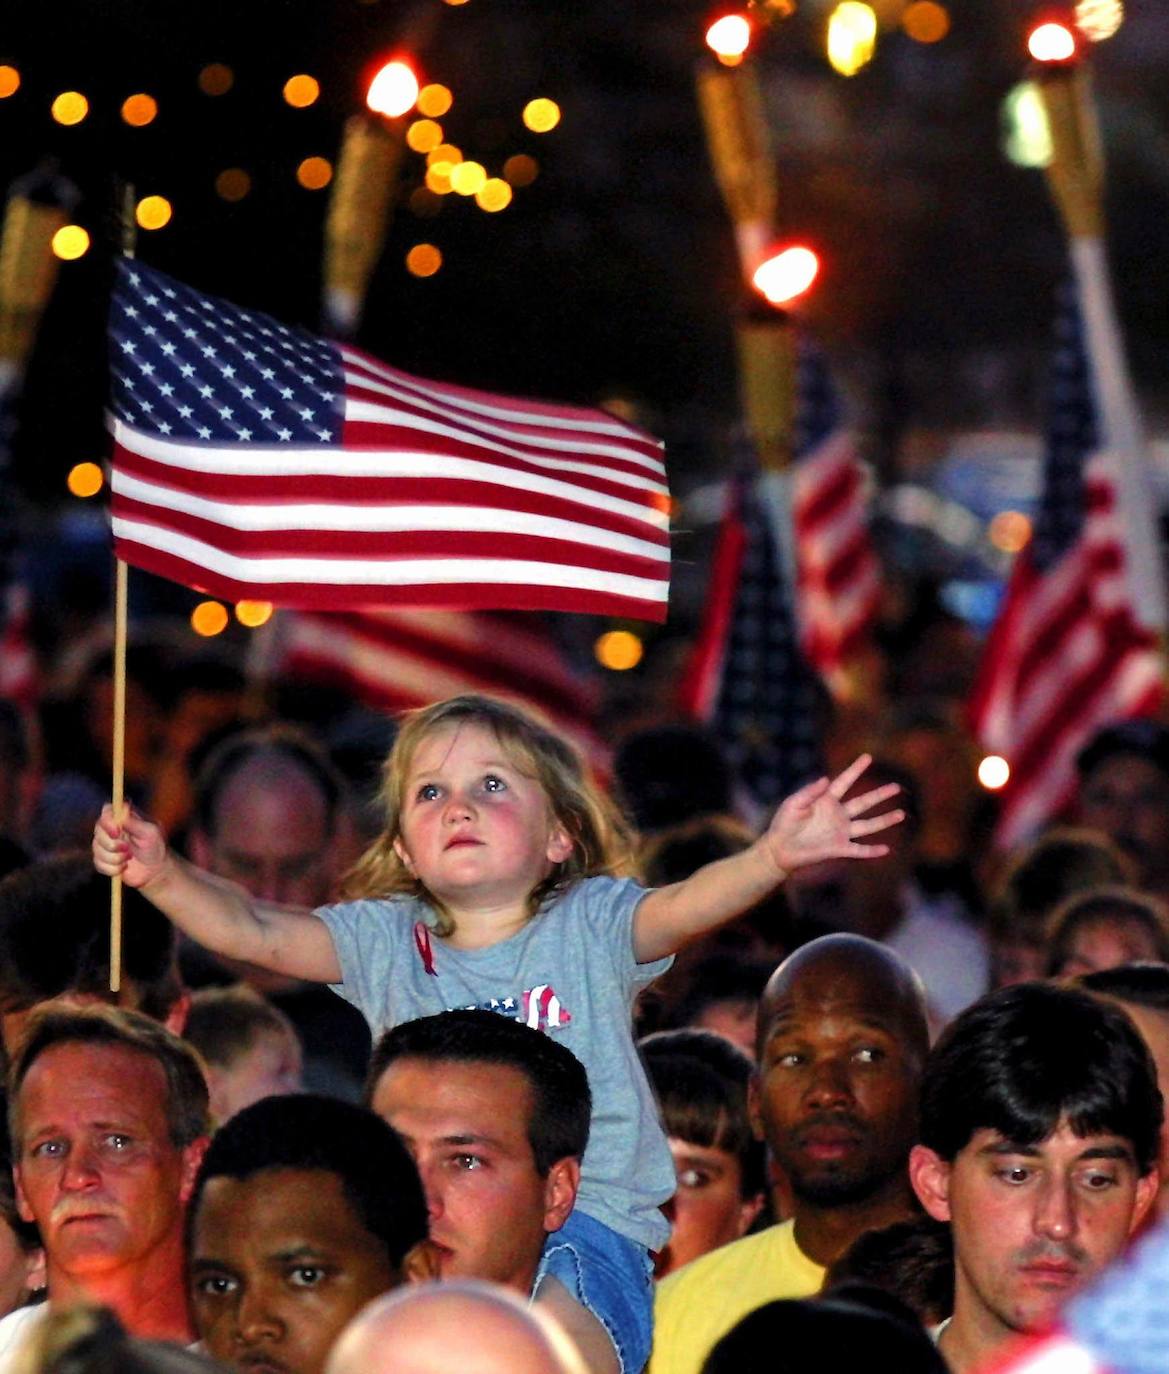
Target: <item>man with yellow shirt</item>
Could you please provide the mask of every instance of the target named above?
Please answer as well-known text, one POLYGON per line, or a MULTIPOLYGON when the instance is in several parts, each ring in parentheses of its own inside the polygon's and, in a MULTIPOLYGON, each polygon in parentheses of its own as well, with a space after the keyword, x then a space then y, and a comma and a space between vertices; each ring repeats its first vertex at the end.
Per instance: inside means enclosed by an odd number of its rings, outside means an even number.
POLYGON ((831 935, 799 948, 772 976, 760 1004, 758 1022, 759 1069, 749 1091, 753 1123, 789 1179, 794 1199, 792 1219, 707 1254, 660 1283, 655 1304, 655 1336, 649 1374, 698 1374, 713 1344, 745 1315, 770 1300, 809 1296, 819 1290, 826 1269, 861 1233, 902 1220, 916 1211, 905 1165, 916 1135, 919 1082, 928 1047, 925 1001, 919 979, 896 954, 873 941, 853 935, 831 935))

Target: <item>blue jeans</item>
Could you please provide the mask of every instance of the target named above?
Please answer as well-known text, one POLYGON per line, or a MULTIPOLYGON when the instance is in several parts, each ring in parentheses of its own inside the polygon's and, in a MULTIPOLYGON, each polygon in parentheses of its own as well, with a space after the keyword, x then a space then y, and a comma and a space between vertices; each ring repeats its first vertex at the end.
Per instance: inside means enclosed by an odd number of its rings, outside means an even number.
POLYGON ((546 1238, 533 1290, 537 1296, 544 1277, 553 1277, 602 1324, 614 1344, 623 1374, 641 1374, 651 1350, 653 1301, 652 1262, 647 1249, 592 1218, 574 1210, 563 1227, 546 1238))

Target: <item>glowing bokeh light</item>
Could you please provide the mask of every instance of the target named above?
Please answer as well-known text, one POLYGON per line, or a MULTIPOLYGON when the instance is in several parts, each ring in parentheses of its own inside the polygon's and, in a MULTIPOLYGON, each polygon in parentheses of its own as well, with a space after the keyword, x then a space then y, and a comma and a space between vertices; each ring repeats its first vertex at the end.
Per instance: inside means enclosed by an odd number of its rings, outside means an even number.
POLYGON ((1124 6, 1121 0, 1078 0, 1074 13, 1076 27, 1092 42, 1100 42, 1112 37, 1124 22, 1124 6))
POLYGON ((1022 550, 1030 540, 1032 531, 1032 523, 1028 516, 1018 511, 1008 510, 997 513, 989 523, 987 537, 993 547, 1005 553, 1016 554, 1022 550))
POLYGON ((215 191, 221 198, 230 202, 238 202, 249 194, 252 182, 249 173, 243 169, 234 167, 222 170, 215 179, 215 191))
POLYGON ((405 264, 411 275, 422 278, 433 276, 441 268, 443 260, 441 252, 435 245, 428 243, 420 243, 413 246, 406 255, 405 264))
POLYGON ((843 0, 834 9, 828 21, 826 48, 828 60, 833 69, 843 76, 853 76, 870 62, 875 52, 878 26, 876 14, 870 5, 854 0, 843 0))
POLYGON ((12 96, 19 89, 21 82, 21 77, 18 69, 9 65, 0 65, 0 98, 6 98, 12 96))
POLYGON ((1009 160, 1017 165, 1032 168, 1042 168, 1051 165, 1053 150, 1050 129, 1045 105, 1037 85, 1029 81, 1019 83, 1006 95, 1003 106, 1004 148, 1009 160))
POLYGON ((222 96, 231 90, 234 84, 234 73, 230 67, 225 64, 216 62, 204 66, 198 74, 197 83, 204 94, 213 97, 222 96))
POLYGON ((238 622, 248 628, 257 628, 268 622, 273 614, 274 608, 271 602, 259 600, 242 600, 235 605, 235 615, 238 622))
POLYGON ((436 196, 444 196, 451 193, 451 174, 454 165, 447 160, 430 165, 425 174, 425 188, 436 196))
POLYGON ((301 161, 296 170, 296 179, 301 186, 310 190, 320 190, 329 185, 333 176, 333 166, 328 159, 318 156, 311 156, 301 161))
POLYGON ((425 154, 439 146, 443 140, 443 127, 433 120, 427 118, 414 121, 407 127, 406 142, 413 151, 425 154))
POLYGON ((1046 22, 1036 27, 1028 36, 1028 50, 1033 59, 1039 62, 1066 62, 1075 55, 1076 41, 1072 30, 1065 25, 1054 22, 1046 22))
POLYGON ((298 73, 289 78, 284 84, 282 94, 286 103, 293 108, 306 108, 314 104, 320 96, 320 85, 317 79, 308 74, 298 73))
POLYGON ((541 97, 529 101, 524 107, 522 114, 523 123, 531 132, 542 133, 549 132, 560 122, 561 110, 554 100, 541 97))
POLYGON ((513 192, 511 187, 505 179, 492 177, 486 180, 483 186, 476 194, 476 202, 480 208, 488 212, 497 212, 506 208, 510 203, 513 197, 513 192))
POLYGON ((121 117, 126 124, 132 127, 143 127, 148 125, 158 116, 158 102, 147 93, 137 93, 126 98, 121 107, 121 117))
POLYGON ((809 289, 819 272, 819 259, 817 254, 807 247, 798 245, 789 247, 769 258, 757 268, 752 278, 753 284, 772 305, 780 305, 794 300, 809 289))
POLYGON ((639 636, 627 630, 611 630, 600 635, 594 644, 594 653, 597 660, 602 666, 612 671, 626 671, 636 667, 643 657, 644 649, 643 643, 639 636))
POLYGON ((69 471, 66 481, 69 492, 76 497, 83 499, 91 498, 100 492, 104 484, 104 473, 97 463, 87 461, 76 464, 69 471))
POLYGON ((68 224, 59 228, 52 237, 51 246, 53 254, 64 261, 75 260, 83 256, 90 248, 90 234, 82 227, 75 224, 68 224))
POLYGON ((1010 779, 1010 768, 1006 759, 997 755, 987 755, 979 762, 977 770, 977 778, 982 787, 989 791, 997 791, 1002 789, 1010 779))
POLYGON ((153 231, 165 227, 173 217, 173 207, 165 197, 158 195, 151 195, 140 200, 136 206, 135 215, 136 221, 141 228, 153 231))
POLYGON ((51 105, 52 118, 58 123, 65 126, 76 125, 85 119, 89 111, 89 102, 82 93, 75 91, 65 91, 56 96, 51 105))
POLYGON ((708 46, 720 59, 741 59, 750 45, 752 31, 750 22, 743 14, 727 14, 713 22, 706 31, 705 40, 708 46))
POLYGON ((445 163, 452 167, 462 162, 463 154, 457 146, 445 143, 441 143, 429 151, 426 157, 427 165, 432 167, 440 163, 445 163))
POLYGON ((474 196, 482 189, 487 180, 486 169, 477 161, 464 161, 453 168, 450 175, 451 187, 455 193, 464 196, 474 196))
POLYGON ((371 81, 366 99, 368 107, 375 112, 390 118, 402 116, 415 105, 419 92, 419 84, 415 74, 408 64, 400 60, 393 60, 382 66, 371 81))
POLYGON ((191 628, 199 635, 205 637, 212 637, 221 633, 227 628, 229 617, 227 610, 220 602, 210 600, 199 603, 193 610, 190 617, 191 628))
POLYGON ((504 177, 513 187, 521 188, 531 185, 539 175, 539 165, 536 159, 526 154, 516 154, 507 158, 502 167, 504 177))
POLYGON ((430 83, 420 89, 417 101, 417 108, 422 115, 433 118, 438 118, 446 114, 453 105, 453 95, 449 88, 439 83, 430 83))
POLYGON ((951 25, 950 15, 945 6, 933 0, 913 0, 902 13, 901 24, 906 35, 916 42, 927 44, 938 42, 945 38, 949 32, 951 25))

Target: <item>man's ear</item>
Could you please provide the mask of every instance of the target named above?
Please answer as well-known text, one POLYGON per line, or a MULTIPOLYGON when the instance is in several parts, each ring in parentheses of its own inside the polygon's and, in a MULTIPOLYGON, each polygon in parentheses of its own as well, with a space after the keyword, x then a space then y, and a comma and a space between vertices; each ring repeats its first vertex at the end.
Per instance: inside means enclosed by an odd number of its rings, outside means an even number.
POLYGON ((545 1180, 545 1201, 544 1230, 550 1233, 561 1229, 574 1207, 580 1182, 580 1160, 572 1156, 561 1159, 552 1165, 545 1180))
POLYGON ((416 874, 413 862, 400 838, 396 838, 393 842, 393 848, 395 853, 411 875, 416 876, 416 874))
POLYGON ((182 1171, 179 1190, 180 1200, 184 1205, 190 1200, 198 1171, 210 1142, 210 1136, 202 1136, 182 1150, 182 1171))
POLYGON ((428 1238, 419 1242, 410 1249, 403 1259, 401 1266, 402 1277, 405 1282, 412 1284, 437 1280, 441 1277, 438 1252, 434 1242, 428 1238))
POLYGON ((761 1191, 746 1199, 742 1200, 739 1207, 738 1226, 738 1233, 740 1237, 746 1235, 767 1202, 767 1194, 761 1191))
POLYGON ((934 1219, 940 1221, 950 1221, 949 1189, 951 1165, 930 1148, 919 1144, 912 1147, 909 1157, 908 1171, 911 1184, 923 1208, 934 1219))
POLYGON ((169 1009, 163 1023, 173 1034, 181 1038, 185 1030, 191 1007, 191 994, 189 990, 184 988, 169 1009))
POLYGON ((765 1137, 763 1126, 761 1096, 761 1085, 759 1072, 757 1069, 752 1072, 748 1082, 747 1095, 747 1105, 749 1121, 754 1138, 759 1141, 763 1141, 765 1137))
POLYGON ((202 829, 193 828, 188 837, 187 846, 192 862, 199 868, 212 868, 213 852, 213 845, 211 839, 202 829))
POLYGON ((1161 1176, 1156 1167, 1137 1181, 1133 1214, 1129 1229, 1130 1233, 1136 1229, 1144 1219, 1157 1197, 1161 1184, 1161 1176))

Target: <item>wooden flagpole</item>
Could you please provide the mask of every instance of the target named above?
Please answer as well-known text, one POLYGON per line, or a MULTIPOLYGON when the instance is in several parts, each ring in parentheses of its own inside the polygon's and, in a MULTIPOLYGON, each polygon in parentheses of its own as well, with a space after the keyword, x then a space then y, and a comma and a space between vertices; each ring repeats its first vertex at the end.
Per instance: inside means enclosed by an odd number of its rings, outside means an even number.
MULTIPOLYGON (((115 558, 114 650, 114 681, 111 797, 114 817, 120 824, 125 818, 125 704, 128 604, 128 566, 121 558, 115 558)), ((123 883, 120 874, 111 879, 109 988, 112 993, 119 993, 121 988, 123 883)), ((128 184, 123 187, 122 202, 120 208, 123 257, 133 258, 135 250, 135 195, 133 186, 128 184)))

